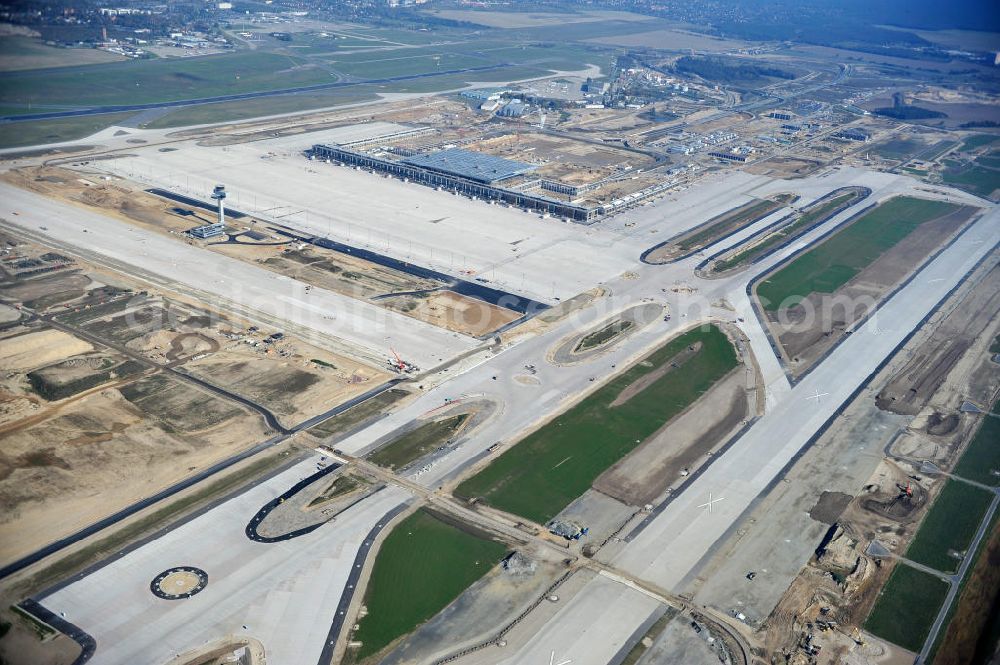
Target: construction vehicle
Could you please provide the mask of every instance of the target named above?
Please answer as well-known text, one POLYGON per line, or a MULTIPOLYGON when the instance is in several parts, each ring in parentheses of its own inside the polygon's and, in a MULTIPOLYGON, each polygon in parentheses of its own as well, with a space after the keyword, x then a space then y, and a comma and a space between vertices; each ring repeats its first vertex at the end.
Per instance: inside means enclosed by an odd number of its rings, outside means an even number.
POLYGON ((388 359, 387 362, 389 368, 398 373, 410 374, 419 370, 419 368, 415 365, 402 359, 394 349, 390 348, 393 357, 388 359))

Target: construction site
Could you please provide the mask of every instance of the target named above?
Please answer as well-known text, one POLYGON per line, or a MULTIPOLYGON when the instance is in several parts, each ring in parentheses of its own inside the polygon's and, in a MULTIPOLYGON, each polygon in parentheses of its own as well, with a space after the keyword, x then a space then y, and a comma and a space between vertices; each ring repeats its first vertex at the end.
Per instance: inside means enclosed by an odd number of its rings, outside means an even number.
MULTIPOLYGON (((0 535, 0 660, 16 665, 506 664, 884 665, 965 663, 987 625, 996 596, 1000 459, 996 450, 1000 347, 999 209, 988 178, 996 137, 958 123, 926 128, 863 110, 887 96, 887 69, 877 63, 776 42, 762 45, 705 35, 626 11, 531 12, 410 7, 454 24, 425 31, 331 23, 289 13, 249 14, 240 46, 250 62, 277 59, 278 75, 304 84, 287 95, 256 89, 213 101, 150 108, 85 138, 0 152, 0 535), (462 20, 519 23, 517 40, 484 40, 462 20), (296 110, 295 101, 339 96, 341 104, 296 110), (542 30, 579 35, 570 45, 544 41, 542 30)), ((227 86, 256 75, 235 60, 227 86)), ((928 88, 915 100, 942 105, 951 97, 928 88)))

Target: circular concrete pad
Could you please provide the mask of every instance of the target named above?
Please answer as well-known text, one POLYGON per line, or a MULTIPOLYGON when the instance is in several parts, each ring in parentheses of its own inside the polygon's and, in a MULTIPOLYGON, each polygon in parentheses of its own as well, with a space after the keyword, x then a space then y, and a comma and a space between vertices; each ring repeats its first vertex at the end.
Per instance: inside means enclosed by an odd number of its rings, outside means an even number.
POLYGON ((189 598, 203 590, 208 582, 208 575, 203 570, 188 566, 181 566, 169 569, 159 574, 150 584, 150 589, 153 594, 162 599, 173 600, 189 598))

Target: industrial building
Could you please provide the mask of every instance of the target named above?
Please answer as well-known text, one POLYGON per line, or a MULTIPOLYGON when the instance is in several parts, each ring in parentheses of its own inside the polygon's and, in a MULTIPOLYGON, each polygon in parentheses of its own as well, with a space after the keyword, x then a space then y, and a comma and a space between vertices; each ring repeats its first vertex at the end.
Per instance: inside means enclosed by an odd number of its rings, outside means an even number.
POLYGON ((206 239, 219 236, 225 234, 225 224, 218 222, 210 224, 208 224, 196 227, 189 230, 188 233, 193 236, 200 239, 206 239))

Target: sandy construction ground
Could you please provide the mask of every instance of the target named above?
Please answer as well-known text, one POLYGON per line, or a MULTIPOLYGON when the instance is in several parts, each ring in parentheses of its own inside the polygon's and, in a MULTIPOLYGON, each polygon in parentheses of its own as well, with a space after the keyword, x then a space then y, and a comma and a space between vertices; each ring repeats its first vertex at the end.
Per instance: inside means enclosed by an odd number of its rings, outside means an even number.
POLYGON ((193 360, 184 365, 185 371, 257 402, 274 412, 285 425, 289 426, 330 409, 356 395, 365 392, 388 378, 389 374, 299 341, 280 342, 254 347, 244 343, 231 343, 221 350, 204 358, 193 360))
POLYGON ((673 419, 645 441, 634 451, 599 476, 594 483, 594 489, 634 506, 642 506, 651 502, 669 487, 679 485, 684 479, 682 472, 686 469, 693 469, 702 458, 718 446, 740 426, 747 414, 748 407, 745 370, 739 368, 717 383, 685 412, 673 419))
POLYGON ((34 331, 23 329, 12 334, 5 334, 0 345, 0 369, 8 371, 21 371, 60 361, 92 350, 92 345, 61 331, 50 329, 34 331))
POLYGON ((107 388, 53 411, 42 421, 5 434, 0 439, 0 503, 6 507, 0 518, 0 561, 9 562, 189 475, 194 471, 262 440, 266 436, 261 419, 227 402, 166 377, 152 376, 121 389, 107 388), (137 393, 137 388, 147 389, 147 394, 137 393), (131 396, 132 401, 123 397, 122 390, 131 396))

